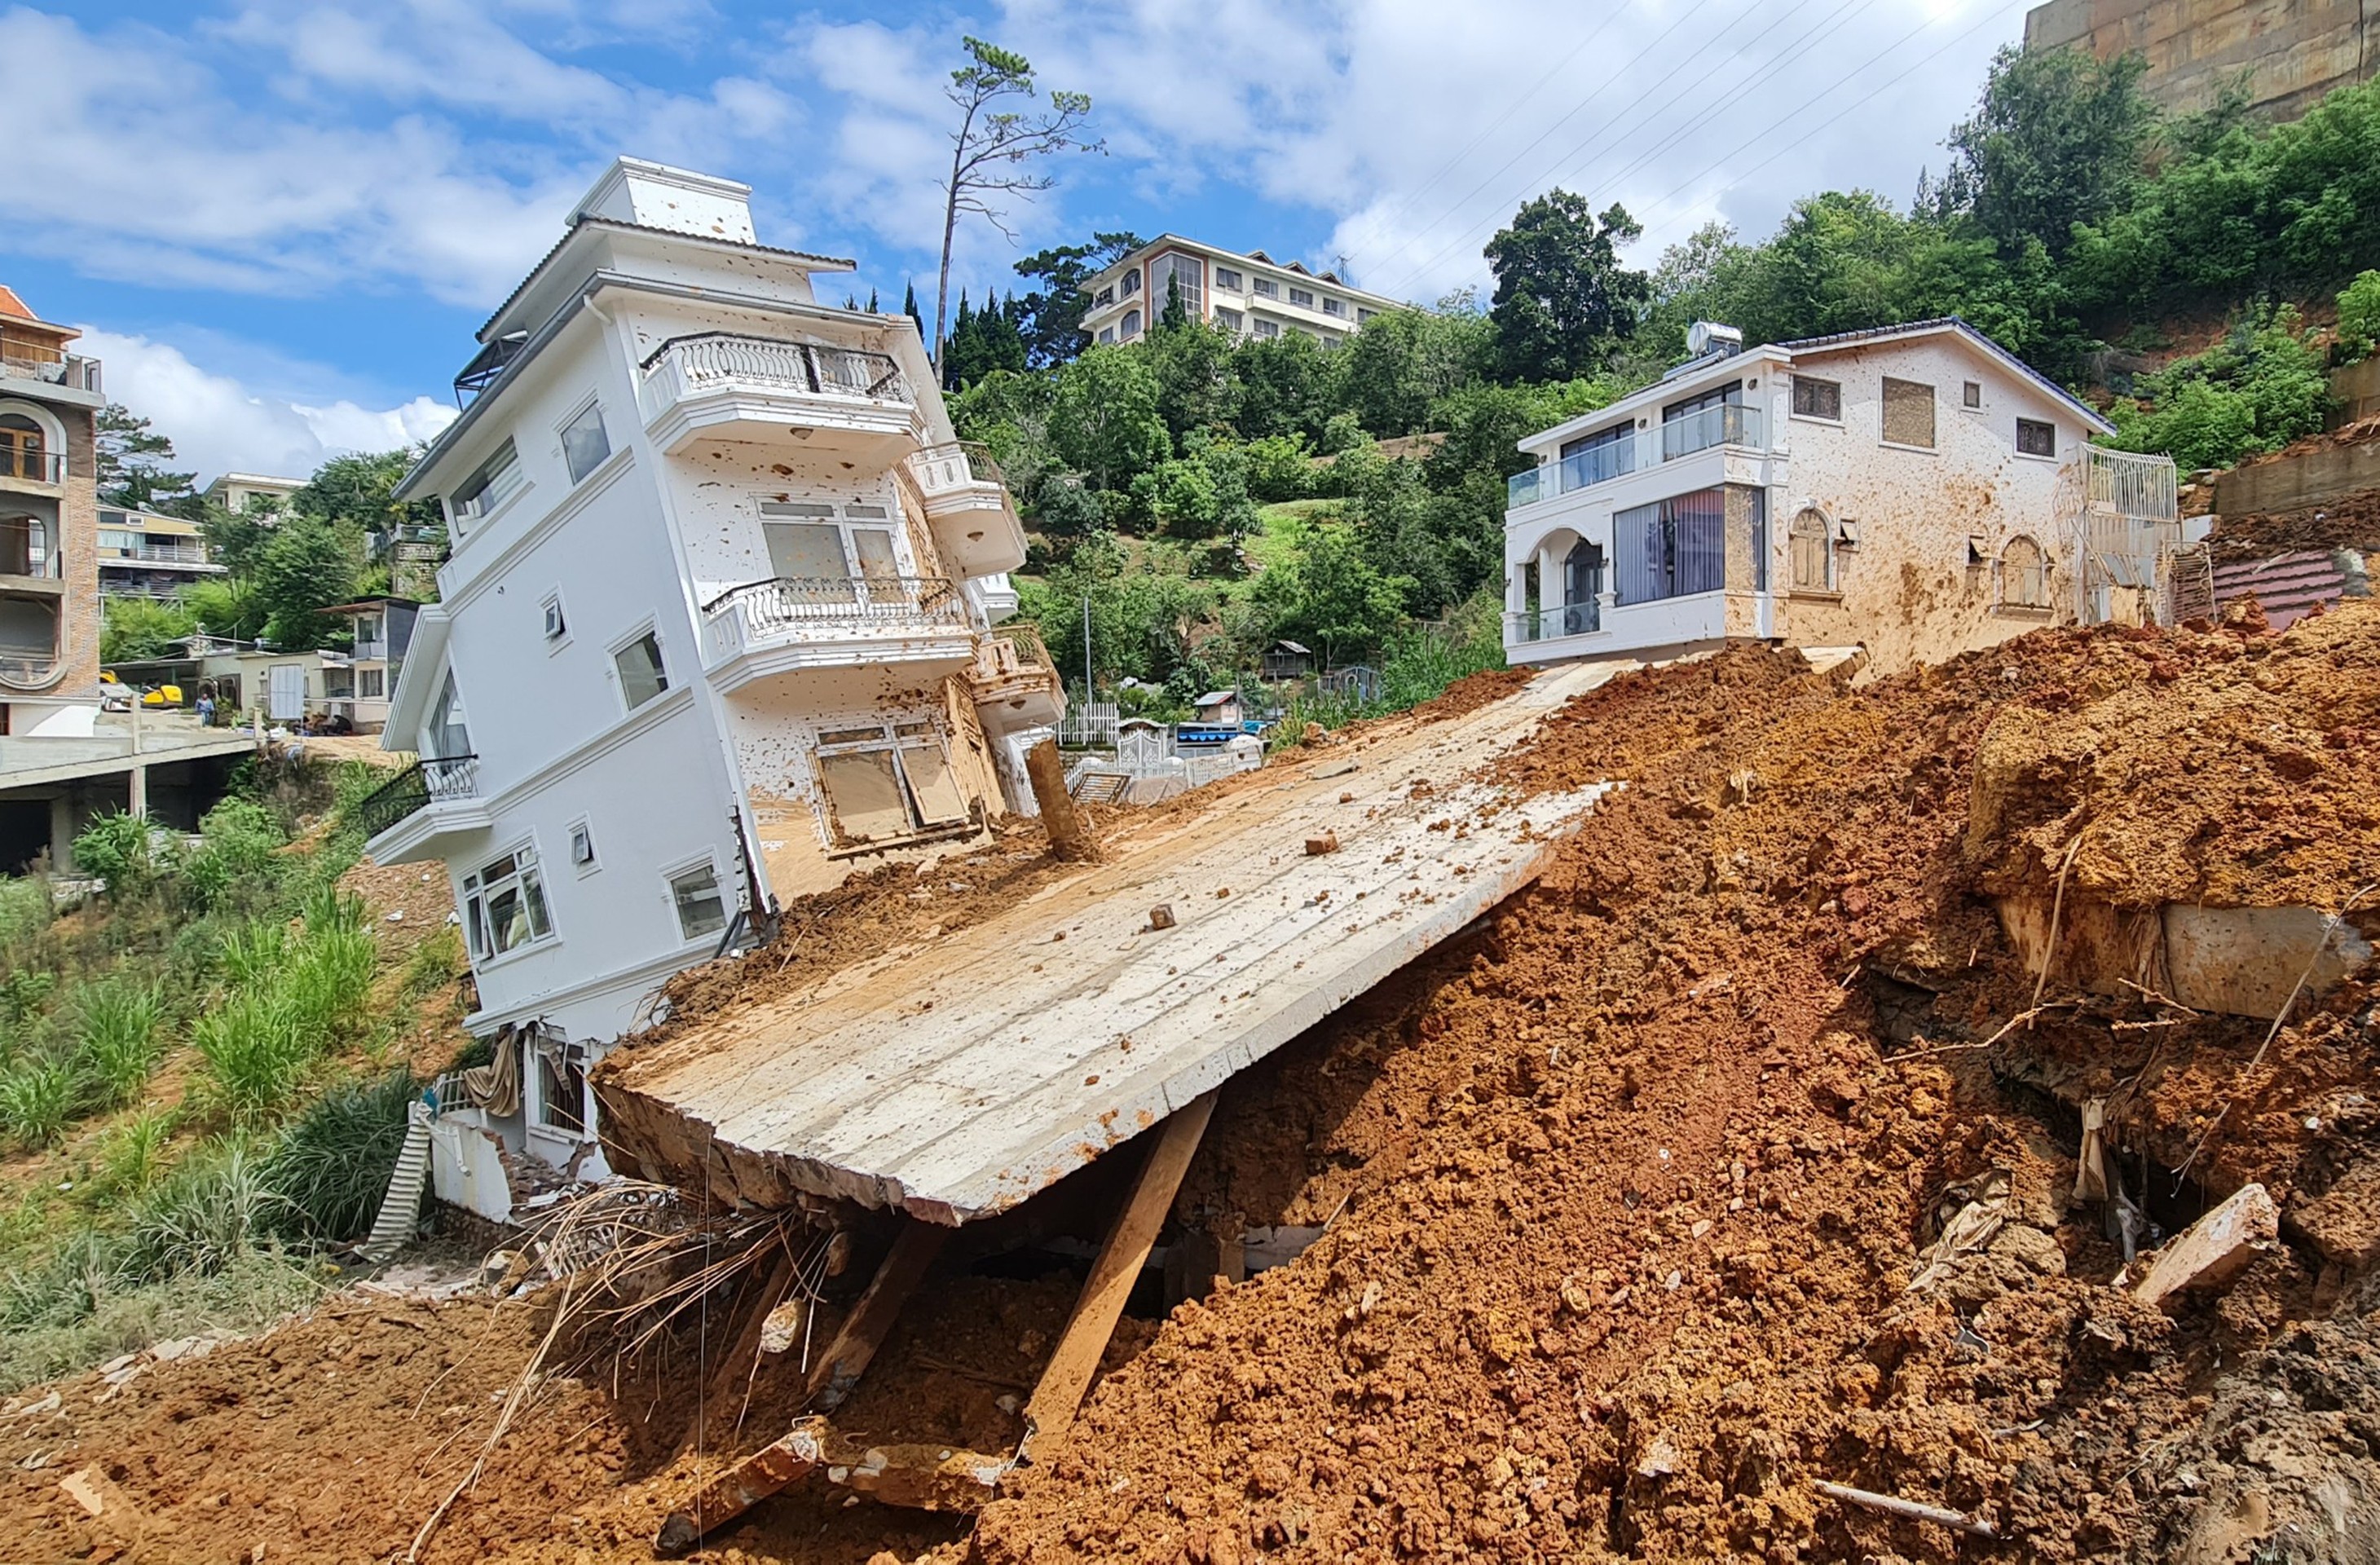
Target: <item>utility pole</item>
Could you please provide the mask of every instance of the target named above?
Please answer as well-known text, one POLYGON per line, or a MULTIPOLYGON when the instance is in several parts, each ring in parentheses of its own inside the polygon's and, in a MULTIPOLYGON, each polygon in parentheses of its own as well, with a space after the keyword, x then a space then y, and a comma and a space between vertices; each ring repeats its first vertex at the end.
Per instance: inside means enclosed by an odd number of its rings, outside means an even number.
POLYGON ((1092 673, 1090 599, 1087 591, 1083 600, 1083 625, 1086 681, 1085 689, 1085 699, 1087 706, 1093 700, 1095 694, 1092 673))

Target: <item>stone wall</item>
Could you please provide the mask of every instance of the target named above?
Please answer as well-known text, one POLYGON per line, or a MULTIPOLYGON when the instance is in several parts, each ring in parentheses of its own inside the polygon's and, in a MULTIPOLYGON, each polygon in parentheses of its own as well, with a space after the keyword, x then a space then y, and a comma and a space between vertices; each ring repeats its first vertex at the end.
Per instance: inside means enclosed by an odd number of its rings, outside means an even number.
POLYGON ((2211 107, 2226 85, 2246 74, 2255 112, 2274 119, 2295 118, 2335 88, 2364 80, 2380 66, 2380 0, 2052 0, 2027 12, 2024 45, 2032 53, 2081 44, 2104 60, 2134 51, 2145 55, 2149 67, 2142 84, 2151 98, 2176 113, 2194 113, 2211 107))

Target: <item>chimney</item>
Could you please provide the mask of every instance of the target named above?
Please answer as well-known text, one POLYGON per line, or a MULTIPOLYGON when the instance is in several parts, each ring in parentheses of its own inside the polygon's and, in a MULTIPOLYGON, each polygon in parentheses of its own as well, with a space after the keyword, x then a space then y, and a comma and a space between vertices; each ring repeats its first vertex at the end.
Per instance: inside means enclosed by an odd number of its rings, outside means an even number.
POLYGON ((623 156, 616 159, 571 213, 571 224, 591 217, 745 244, 757 243, 748 207, 749 185, 638 159, 623 156))

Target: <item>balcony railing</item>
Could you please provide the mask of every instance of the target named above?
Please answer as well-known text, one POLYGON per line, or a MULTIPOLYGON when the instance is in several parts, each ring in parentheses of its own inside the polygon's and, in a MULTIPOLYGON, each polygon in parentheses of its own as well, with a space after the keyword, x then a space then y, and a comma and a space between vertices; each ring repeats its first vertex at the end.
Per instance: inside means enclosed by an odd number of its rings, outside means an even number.
POLYGON ((38 381, 69 389, 101 394, 103 387, 101 361, 21 342, 0 342, 0 376, 38 381))
POLYGON ((820 343, 715 333, 671 339, 648 358, 642 368, 648 380, 666 370, 674 370, 686 391, 695 392, 729 384, 756 384, 805 394, 846 396, 915 406, 915 396, 894 359, 887 354, 820 343))
POLYGON ((967 625, 965 601, 953 582, 942 577, 864 576, 815 578, 776 578, 740 585, 715 598, 702 611, 713 657, 725 656, 751 645, 805 639, 833 640, 841 633, 960 629, 967 625))
POLYGON ((55 681, 61 661, 55 654, 38 654, 18 650, 0 650, 0 684, 26 689, 39 689, 55 681))
POLYGON ((978 483, 1004 484, 1004 476, 986 446, 971 442, 957 442, 929 447, 909 457, 909 467, 921 492, 929 498, 978 483))
POLYGON ((363 799, 356 807, 357 819, 368 838, 378 836, 432 803, 478 796, 478 758, 475 754, 449 758, 424 758, 412 763, 363 799))
POLYGON ((1763 443, 1761 410, 1755 406, 1730 404, 1716 406, 1587 448, 1560 461, 1525 471, 1508 479, 1508 510, 1519 509, 1554 496, 1590 488, 1620 477, 1722 445, 1759 447, 1763 443))
POLYGON ((0 479, 9 479, 52 485, 61 484, 67 476, 63 453, 0 445, 0 479))
POLYGON ((1592 599, 1578 602, 1506 613, 1506 645, 1517 645, 1596 632, 1601 629, 1601 600, 1592 599))
POLYGON ((384 638, 358 638, 353 644, 351 656, 356 660, 368 661, 385 661, 388 656, 388 641, 384 638))
POLYGON ((993 684, 1033 674, 1055 675, 1052 661, 1038 634, 1020 625, 985 637, 978 644, 977 659, 970 676, 978 683, 993 684))
POLYGON ((210 563, 204 545, 195 544, 185 545, 139 545, 102 557, 160 564, 204 564, 210 563))

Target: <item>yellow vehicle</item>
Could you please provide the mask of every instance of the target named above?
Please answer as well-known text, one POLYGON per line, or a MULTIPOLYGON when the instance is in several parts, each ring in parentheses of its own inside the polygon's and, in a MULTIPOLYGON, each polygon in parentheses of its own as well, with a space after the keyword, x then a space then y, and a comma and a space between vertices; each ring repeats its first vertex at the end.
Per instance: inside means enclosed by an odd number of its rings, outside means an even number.
POLYGON ((167 684, 146 692, 141 698, 141 704, 147 708, 179 707, 184 704, 182 688, 176 685, 167 684))

